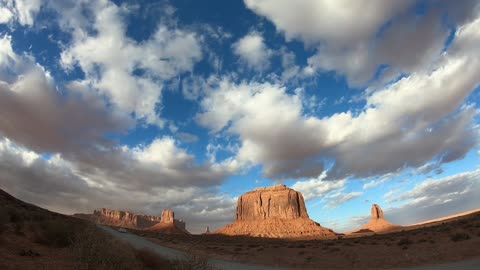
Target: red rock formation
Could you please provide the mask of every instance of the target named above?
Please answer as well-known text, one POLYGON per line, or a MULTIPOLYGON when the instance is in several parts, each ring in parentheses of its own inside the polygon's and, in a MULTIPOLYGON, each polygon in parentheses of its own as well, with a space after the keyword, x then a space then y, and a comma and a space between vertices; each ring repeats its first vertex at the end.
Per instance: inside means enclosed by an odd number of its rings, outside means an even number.
POLYGON ((161 220, 161 222, 152 226, 148 228, 146 228, 146 230, 158 232, 166 234, 190 234, 186 229, 186 225, 184 221, 180 219, 175 219, 174 217, 174 213, 172 210, 168 209, 164 209, 162 213, 161 220))
POLYGON ((143 229, 154 225, 160 222, 161 218, 156 216, 142 215, 138 215, 131 212, 127 211, 114 210, 105 208, 95 209, 93 214, 75 214, 74 216, 81 218, 90 220, 96 223, 113 226, 136 229, 143 229))
POLYGON ((402 229, 402 226, 392 224, 385 219, 383 211, 379 205, 375 204, 373 204, 371 210, 371 217, 372 215, 370 222, 358 230, 357 230, 352 233, 367 233, 376 232, 374 233, 391 232, 397 230, 402 229))
POLYGON ((371 209, 372 219, 384 219, 384 217, 383 210, 377 204, 373 204, 371 209))
POLYGON ((241 196, 238 200, 236 218, 235 222, 215 232, 215 233, 229 235, 241 235, 278 238, 315 237, 335 237, 336 235, 332 230, 322 227, 317 223, 311 220, 308 215, 303 197, 301 193, 289 188, 284 185, 257 189, 241 196))
POLYGON ((174 221, 174 212, 172 210, 168 209, 164 209, 161 216, 161 222, 164 223, 173 223, 174 221))

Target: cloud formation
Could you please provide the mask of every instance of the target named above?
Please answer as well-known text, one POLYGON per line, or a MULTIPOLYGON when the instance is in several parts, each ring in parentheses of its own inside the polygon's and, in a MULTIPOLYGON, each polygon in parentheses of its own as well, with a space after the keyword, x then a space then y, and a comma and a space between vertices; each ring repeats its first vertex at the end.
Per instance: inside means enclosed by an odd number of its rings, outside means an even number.
POLYGON ((455 4, 444 1, 431 1, 428 14, 419 18, 414 12, 407 12, 415 8, 416 2, 412 0, 404 1, 347 1, 303 1, 244 0, 246 6, 257 14, 265 17, 275 25, 278 31, 284 34, 287 40, 299 40, 316 49, 316 54, 308 60, 310 67, 318 71, 333 71, 346 77, 351 86, 363 86, 370 81, 374 80, 379 68, 387 66, 386 72, 380 74, 381 81, 388 81, 394 79, 401 74, 414 72, 433 61, 441 54, 445 43, 451 30, 441 25, 442 16, 451 18, 454 24, 462 24, 473 17, 479 9, 478 1, 463 1, 455 4), (363 16, 357 16, 360 10, 363 16))
POLYGON ((269 58, 272 52, 265 44, 264 39, 262 35, 258 33, 252 32, 243 37, 232 45, 234 53, 250 68, 256 70, 260 71, 264 70, 269 67, 269 58))
POLYGON ((120 7, 108 1, 95 1, 87 7, 93 15, 90 25, 82 22, 90 20, 81 15, 85 13, 81 8, 81 4, 76 3, 71 7, 62 7, 57 10, 62 17, 65 9, 67 9, 67 14, 74 13, 74 16, 63 17, 61 26, 66 29, 72 29, 73 41, 62 53, 61 62, 64 67, 70 69, 79 66, 86 75, 86 81, 94 86, 101 93, 108 97, 118 108, 126 113, 133 113, 136 119, 145 121, 146 123, 163 127, 164 123, 160 116, 160 112, 163 82, 172 78, 184 72, 192 70, 195 63, 201 60, 203 56, 199 38, 196 33, 178 28, 174 28, 160 22, 155 31, 147 40, 138 41, 126 36, 127 29, 121 17, 130 11, 125 7, 120 7))
POLYGON ((472 124, 477 112, 472 106, 464 105, 465 100, 477 88, 480 64, 478 48, 473 41, 479 41, 480 18, 459 28, 449 52, 444 54, 433 66, 405 77, 367 96, 365 106, 361 112, 356 114, 350 111, 334 114, 328 117, 320 118, 305 116, 301 95, 288 93, 284 86, 276 84, 243 82, 236 84, 225 78, 202 102, 203 112, 198 115, 198 122, 216 132, 226 129, 230 133, 237 134, 242 142, 236 158, 243 164, 262 164, 265 175, 272 178, 290 178, 317 177, 324 169, 324 161, 330 159, 335 161, 333 166, 328 172, 328 177, 334 179, 349 177, 367 177, 394 172, 402 169, 419 167, 433 160, 442 163, 460 159, 478 144, 478 131, 472 124))

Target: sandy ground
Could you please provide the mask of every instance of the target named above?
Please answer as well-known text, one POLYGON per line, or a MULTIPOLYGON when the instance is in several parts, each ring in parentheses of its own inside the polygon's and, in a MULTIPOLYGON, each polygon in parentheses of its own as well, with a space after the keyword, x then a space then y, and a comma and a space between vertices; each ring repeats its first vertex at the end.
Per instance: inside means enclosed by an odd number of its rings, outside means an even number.
POLYGON ((0 235, 0 269, 5 270, 55 270, 74 269, 74 259, 69 248, 49 248, 36 243, 30 239, 28 235, 17 235, 13 233, 4 233, 0 235))
POLYGON ((398 268, 464 261, 480 257, 480 213, 475 213, 458 219, 434 226, 387 234, 329 240, 297 240, 293 241, 277 239, 269 239, 238 237, 229 237, 213 235, 181 236, 156 235, 139 231, 133 232, 147 237, 158 244, 187 252, 204 255, 222 260, 253 264, 259 264, 280 267, 323 269, 375 269, 398 268))

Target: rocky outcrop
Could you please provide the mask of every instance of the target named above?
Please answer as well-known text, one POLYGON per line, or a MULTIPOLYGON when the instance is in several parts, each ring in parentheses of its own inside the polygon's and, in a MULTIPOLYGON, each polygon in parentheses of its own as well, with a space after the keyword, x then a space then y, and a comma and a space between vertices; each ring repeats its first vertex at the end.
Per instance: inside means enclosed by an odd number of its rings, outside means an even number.
POLYGON ((256 189, 241 196, 238 201, 236 217, 236 221, 250 220, 254 220, 274 218, 288 219, 305 218, 309 217, 307 213, 304 200, 301 193, 282 185, 272 187, 256 189))
POLYGON ((403 228, 401 226, 393 224, 392 224, 385 219, 383 211, 379 205, 375 204, 373 204, 371 210, 371 220, 366 225, 359 229, 352 232, 357 234, 360 233, 383 233, 395 231, 403 228))
POLYGON ((371 209, 372 219, 384 219, 384 217, 383 210, 377 204, 373 204, 371 209))
POLYGON ((303 197, 301 193, 289 188, 284 185, 280 185, 271 187, 257 189, 241 196, 238 200, 235 222, 215 232, 216 234, 233 235, 242 235, 258 237, 285 238, 312 237, 323 238, 336 237, 336 234, 331 230, 323 227, 309 218, 303 197))
POLYGON ((161 216, 161 222, 164 223, 173 223, 174 221, 174 212, 172 210, 168 209, 164 209, 161 216))
POLYGON ((174 217, 174 213, 172 210, 168 209, 164 209, 162 213, 160 222, 146 229, 146 230, 153 231, 166 234, 191 234, 186 230, 186 226, 185 221, 184 221, 180 219, 175 219, 174 217))
POLYGON ((142 229, 150 227, 160 222, 161 218, 156 216, 142 215, 138 215, 128 211, 114 210, 106 208, 102 208, 94 210, 93 214, 75 214, 74 216, 81 218, 90 220, 96 223, 113 226, 135 229, 142 229))

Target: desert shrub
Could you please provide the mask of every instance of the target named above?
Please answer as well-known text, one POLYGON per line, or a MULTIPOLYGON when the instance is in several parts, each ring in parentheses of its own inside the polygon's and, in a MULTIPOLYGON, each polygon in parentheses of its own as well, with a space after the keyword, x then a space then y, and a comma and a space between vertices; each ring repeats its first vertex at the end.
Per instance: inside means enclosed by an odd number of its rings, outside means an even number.
POLYGON ((52 247, 66 247, 72 245, 73 243, 80 225, 60 219, 56 219, 52 220, 46 220, 41 222, 37 222, 33 224, 34 229, 35 241, 41 244, 52 247))
POLYGON ((405 246, 409 245, 413 243, 409 238, 402 238, 397 244, 400 246, 405 246))
POLYGON ((455 242, 462 241, 470 239, 470 235, 466 233, 456 233, 452 235, 450 239, 455 242))
POLYGON ((169 260, 162 257, 155 253, 151 250, 145 249, 141 249, 143 250, 137 250, 135 253, 136 257, 141 263, 145 269, 150 269, 155 270, 159 269, 166 270, 173 270, 173 268, 172 264, 169 260))
POLYGON ((187 255, 183 258, 171 261, 174 270, 216 270, 216 268, 212 265, 210 263, 207 257, 197 255, 193 255, 189 254, 190 255, 187 255))
POLYGON ((22 210, 17 209, 9 207, 5 210, 7 210, 10 222, 17 224, 18 223, 22 223, 24 220, 24 214, 22 210))
POLYGON ((7 229, 7 225, 9 222, 10 221, 9 218, 7 211, 3 208, 0 208, 0 234, 1 234, 7 229))
POLYGON ((89 225, 75 237, 72 249, 76 259, 76 269, 81 270, 88 270, 92 269, 105 270, 112 270, 117 269, 121 270, 134 269, 140 269, 142 268, 132 248, 124 243, 114 239, 93 225, 89 225))
POLYGON ((24 235, 23 228, 23 222, 17 222, 15 223, 14 224, 14 233, 17 235, 24 235))

